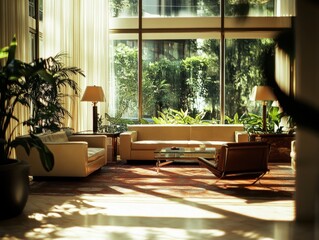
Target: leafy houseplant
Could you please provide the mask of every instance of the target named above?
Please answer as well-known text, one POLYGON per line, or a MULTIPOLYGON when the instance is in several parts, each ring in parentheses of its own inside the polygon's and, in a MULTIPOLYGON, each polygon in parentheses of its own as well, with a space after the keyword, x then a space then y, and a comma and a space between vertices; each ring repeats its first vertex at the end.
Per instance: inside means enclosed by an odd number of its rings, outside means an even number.
POLYGON ((79 91, 77 82, 70 78, 70 76, 79 74, 83 76, 84 75, 81 69, 76 67, 65 67, 62 61, 63 54, 59 54, 54 57, 46 58, 46 69, 49 74, 44 78, 40 75, 35 76, 36 80, 32 82, 30 96, 32 103, 32 117, 27 121, 27 125, 30 126, 32 133, 39 133, 50 130, 53 131, 60 131, 62 124, 62 120, 65 115, 71 116, 67 109, 63 107, 63 99, 66 97, 71 97, 74 95, 70 95, 61 91, 62 86, 72 90, 72 91, 77 97, 79 91))
POLYGON ((280 123, 281 119, 284 115, 284 113, 280 112, 278 107, 271 107, 268 112, 266 120, 267 127, 266 131, 267 132, 263 131, 263 121, 262 116, 257 115, 252 113, 247 113, 243 114, 240 118, 240 122, 244 124, 244 127, 246 131, 250 134, 259 133, 283 133, 282 126, 280 126, 280 123))
POLYGON ((127 131, 127 124, 135 124, 139 122, 137 121, 121 118, 121 115, 118 115, 114 117, 112 117, 107 113, 104 114, 105 118, 99 115, 98 122, 98 128, 100 132, 105 132, 109 133, 122 132, 127 131), (103 124, 103 120, 105 119, 109 124, 103 124))
POLYGON ((291 142, 295 137, 290 130, 283 129, 283 126, 280 126, 281 120, 282 118, 287 116, 286 113, 279 111, 279 107, 271 107, 268 112, 267 118, 266 119, 267 127, 266 131, 263 131, 263 121, 262 117, 251 113, 244 114, 240 119, 244 125, 244 129, 246 130, 249 135, 249 141, 261 141, 266 142, 271 145, 271 148, 269 157, 269 161, 276 162, 290 162, 290 150, 291 142))
POLYGON ((31 134, 30 137, 26 137, 14 138, 14 132, 19 125, 25 123, 20 121, 15 111, 18 105, 29 107, 31 94, 30 95, 31 87, 38 79, 49 81, 52 75, 47 69, 47 60, 39 59, 29 64, 15 59, 15 52, 17 45, 15 37, 9 46, 0 49, 0 81, 0 172, 0 190, 1 194, 0 203, 0 218, 7 218, 15 216, 21 213, 26 203, 28 195, 28 188, 29 180, 28 175, 29 171, 29 167, 27 163, 21 160, 11 159, 11 150, 19 145, 25 148, 28 154, 33 146, 38 150, 41 157, 42 164, 45 170, 49 171, 53 168, 54 162, 53 155, 37 136, 31 134), (15 125, 12 129, 11 127, 15 122, 15 125))
POLYGON ((170 109, 166 109, 162 112, 159 111, 159 117, 152 117, 152 121, 153 120, 155 124, 203 124, 208 123, 202 120, 206 113, 207 112, 202 112, 197 114, 195 117, 191 117, 188 113, 188 110, 185 111, 181 110, 179 111, 174 109, 168 108, 170 109))

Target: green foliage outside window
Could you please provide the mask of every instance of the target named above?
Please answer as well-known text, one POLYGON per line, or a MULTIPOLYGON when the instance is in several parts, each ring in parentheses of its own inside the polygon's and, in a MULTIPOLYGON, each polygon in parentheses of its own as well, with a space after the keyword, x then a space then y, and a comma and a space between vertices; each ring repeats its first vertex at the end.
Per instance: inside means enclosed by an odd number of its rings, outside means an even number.
MULTIPOLYGON (((208 46, 195 39, 196 40, 186 40, 146 41, 144 45, 143 70, 143 117, 147 117, 158 116, 158 112, 168 108, 179 109, 189 109, 190 115, 194 116, 205 109, 210 112, 209 117, 218 117, 219 111, 219 71, 218 54, 207 47, 208 46), (151 49, 157 49, 156 54, 151 49)), ((219 41, 213 40, 204 40, 216 42, 212 44, 215 48, 219 41)))
POLYGON ((213 121, 209 122, 204 120, 203 119, 206 113, 204 112, 199 113, 194 117, 190 116, 188 110, 184 111, 181 109, 180 111, 173 109, 170 108, 168 109, 163 110, 163 112, 159 112, 159 116, 157 117, 151 117, 154 122, 154 124, 204 124, 213 123, 213 121))
POLYGON ((117 108, 116 115, 121 116, 129 110, 137 112, 138 100, 138 81, 137 77, 138 73, 138 61, 137 63, 138 55, 138 51, 136 47, 130 47, 120 42, 116 47, 115 51, 114 62, 114 75, 116 80, 117 86, 117 108))
MULTIPOLYGON (((143 16, 146 17, 154 15, 163 17, 184 16, 220 16, 220 0, 206 0, 186 1, 180 2, 182 1, 147 1, 145 0, 142 2, 143 16)), ((260 16, 270 16, 274 15, 274 0, 225 0, 225 16, 245 16, 249 15, 260 16)), ((133 16, 138 17, 138 0, 110 0, 109 3, 112 17, 133 16)))
POLYGON ((257 85, 264 85, 266 80, 263 70, 263 60, 264 55, 269 48, 273 48, 274 43, 272 39, 227 39, 226 42, 225 76, 225 115, 232 116, 237 112, 240 116, 246 112, 251 112, 257 114, 261 114, 261 104, 258 109, 253 104, 255 103, 248 100, 253 87, 257 85))
POLYGON ((114 17, 118 17, 122 14, 129 16, 137 16, 138 12, 138 0, 112 0, 109 2, 110 6, 111 16, 114 17))
MULTIPOLYGON (((188 109, 190 115, 194 117, 202 111, 206 112, 205 119, 220 119, 220 95, 218 41, 214 40, 204 40, 202 44, 195 40, 183 40, 181 44, 176 44, 172 51, 166 46, 173 45, 171 41, 152 41, 152 45, 148 48, 144 48, 142 87, 143 118, 157 117, 159 112, 169 108, 176 109, 188 109), (158 52, 162 51, 167 57, 147 51, 153 49, 154 43, 158 52), (181 45, 184 51, 177 51, 181 45), (169 50, 172 54, 165 54, 169 50)), ((249 96, 253 87, 265 83, 264 74, 262 70, 262 58, 265 50, 273 46, 273 41, 269 39, 241 39, 239 40, 227 40, 226 44, 225 83, 225 103, 227 116, 241 115, 246 112, 260 113, 260 107, 254 109, 251 102, 249 106, 249 96)), ((138 79, 137 46, 122 43, 116 44, 114 62, 114 77, 117 84, 117 108, 116 115, 124 115, 138 111, 138 79)))
POLYGON ((274 14, 274 0, 226 0, 225 3, 225 15, 228 16, 249 16, 247 15, 254 16, 273 16, 274 14))
POLYGON ((144 62, 143 67, 143 106, 144 116, 155 116, 157 112, 169 107, 172 103, 176 103, 179 99, 179 95, 175 93, 174 89, 181 89, 181 81, 175 81, 175 79, 180 79, 180 61, 170 60, 164 57, 156 61, 148 63, 144 62))

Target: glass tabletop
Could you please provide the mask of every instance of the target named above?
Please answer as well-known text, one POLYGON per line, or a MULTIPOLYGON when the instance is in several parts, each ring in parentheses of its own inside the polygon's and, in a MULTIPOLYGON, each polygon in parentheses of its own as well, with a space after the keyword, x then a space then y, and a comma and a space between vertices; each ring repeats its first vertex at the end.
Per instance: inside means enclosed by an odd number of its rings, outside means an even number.
POLYGON ((159 154, 164 153, 162 154, 173 153, 209 153, 213 153, 213 155, 216 151, 216 148, 210 147, 203 148, 197 147, 168 147, 166 148, 160 148, 155 150, 154 152, 155 154, 159 154))
POLYGON ((160 169, 160 167, 171 163, 175 161, 194 161, 198 159, 198 157, 202 157, 215 158, 216 154, 216 148, 210 147, 165 147, 167 148, 156 149, 154 152, 155 156, 154 157, 157 162, 156 164, 157 168, 157 172, 159 173, 160 169), (161 162, 162 160, 166 161, 162 163, 161 162))

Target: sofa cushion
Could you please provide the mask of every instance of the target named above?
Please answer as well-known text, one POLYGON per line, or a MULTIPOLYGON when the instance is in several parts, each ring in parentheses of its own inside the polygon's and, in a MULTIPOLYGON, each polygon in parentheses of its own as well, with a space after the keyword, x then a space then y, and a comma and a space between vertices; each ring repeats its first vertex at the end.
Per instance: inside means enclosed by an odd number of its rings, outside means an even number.
POLYGON ((190 126, 188 125, 176 125, 168 124, 164 125, 160 124, 151 124, 147 125, 143 124, 145 125, 128 125, 128 130, 131 131, 137 131, 137 139, 138 141, 145 140, 189 140, 190 138, 190 126))
POLYGON ((160 148, 176 146, 187 146, 189 141, 185 140, 144 140, 142 141, 140 141, 132 142, 132 150, 154 150, 160 148))
POLYGON ((215 124, 213 125, 191 125, 190 130, 190 140, 213 141, 235 142, 235 137, 234 132, 237 131, 243 131, 243 125, 229 124, 215 124))
POLYGON ((228 143, 228 141, 202 141, 192 140, 188 142, 188 146, 191 147, 198 147, 200 145, 205 145, 207 147, 221 148, 222 145, 228 143))
POLYGON ((191 141, 183 140, 145 140, 141 141, 138 141, 132 142, 131 150, 153 150, 161 148, 176 146, 177 147, 198 147, 203 144, 207 146, 205 147, 210 147, 219 148, 224 144, 228 143, 229 142, 221 141, 201 141, 189 140, 191 141))
POLYGON ((95 148, 89 147, 88 150, 88 162, 91 162, 97 160, 97 159, 105 154, 105 149, 103 148, 95 148))
POLYGON ((46 133, 38 135, 39 138, 44 142, 68 142, 68 138, 65 132, 64 131, 60 131, 58 132, 50 133, 46 133))

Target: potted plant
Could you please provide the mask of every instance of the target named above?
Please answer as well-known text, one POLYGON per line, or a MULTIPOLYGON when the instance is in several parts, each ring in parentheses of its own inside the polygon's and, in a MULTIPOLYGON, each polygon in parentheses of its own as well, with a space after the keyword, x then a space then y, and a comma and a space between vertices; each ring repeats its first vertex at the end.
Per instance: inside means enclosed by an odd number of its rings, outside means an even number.
POLYGON ((63 54, 59 54, 46 60, 46 70, 51 73, 45 78, 43 78, 39 75, 36 76, 37 80, 32 82, 30 96, 32 103, 32 117, 28 120, 27 124, 30 128, 32 133, 39 133, 47 131, 59 131, 63 126, 62 120, 65 115, 71 116, 67 109, 63 105, 64 98, 69 97, 78 96, 79 90, 77 82, 70 78, 70 76, 79 74, 85 76, 82 70, 76 67, 66 67, 62 61, 63 54), (64 93, 60 90, 65 87, 72 91, 72 95, 70 92, 64 93))
POLYGON ((15 37, 9 46, 0 49, 0 78, 0 168, 0 190, 1 194, 0 201, 0 219, 7 218, 19 215, 23 210, 27 201, 28 196, 29 174, 29 166, 25 161, 11 158, 12 149, 19 145, 23 146, 28 154, 33 146, 38 150, 41 157, 42 165, 48 172, 53 168, 54 162, 53 155, 37 136, 31 134, 30 137, 20 138, 14 138, 14 134, 17 127, 25 122, 21 122, 16 112, 18 105, 29 107, 30 101, 30 91, 32 84, 40 78, 49 80, 51 73, 47 71, 46 60, 39 59, 29 64, 15 59, 15 52, 17 44, 15 37))
POLYGON ((279 107, 271 107, 268 112, 266 120, 266 131, 263 130, 263 121, 262 116, 257 115, 252 113, 247 113, 243 114, 240 118, 240 123, 241 121, 244 125, 245 130, 250 134, 264 134, 269 133, 274 134, 272 133, 280 134, 283 132, 283 128, 280 124, 281 120, 284 115, 285 114, 279 111, 279 107))
MULTIPOLYGON (((290 151, 291 141, 295 139, 295 136, 291 130, 290 132, 291 127, 289 125, 287 131, 280 124, 283 117, 287 117, 287 114, 279 111, 279 107, 271 107, 268 112, 266 121, 267 125, 266 131, 263 130, 263 121, 261 116, 251 113, 247 113, 243 115, 240 119, 244 126, 245 131, 249 134, 249 141, 262 141, 267 142, 271 145, 271 149, 269 159, 270 162, 290 162, 290 151)), ((288 121, 292 123, 292 119, 288 117, 288 121)))

